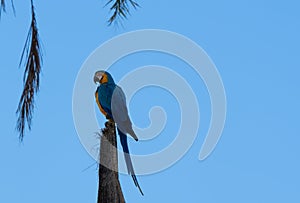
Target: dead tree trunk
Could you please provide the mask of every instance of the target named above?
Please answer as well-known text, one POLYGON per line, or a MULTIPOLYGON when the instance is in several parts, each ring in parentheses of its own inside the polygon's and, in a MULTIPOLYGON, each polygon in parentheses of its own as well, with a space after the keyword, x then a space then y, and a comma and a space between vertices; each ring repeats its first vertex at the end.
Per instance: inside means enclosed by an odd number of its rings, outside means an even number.
POLYGON ((115 123, 111 121, 106 121, 104 130, 103 128, 102 133, 100 144, 100 153, 99 176, 98 199, 97 203, 125 203, 124 197, 121 188, 118 175, 118 167, 117 144, 115 127, 115 123))

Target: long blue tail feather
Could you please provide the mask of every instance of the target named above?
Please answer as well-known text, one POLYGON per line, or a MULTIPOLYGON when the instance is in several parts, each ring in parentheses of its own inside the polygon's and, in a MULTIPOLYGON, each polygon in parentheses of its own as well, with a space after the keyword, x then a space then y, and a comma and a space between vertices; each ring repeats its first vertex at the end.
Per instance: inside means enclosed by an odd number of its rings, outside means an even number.
POLYGON ((127 139, 127 135, 122 132, 117 128, 118 133, 120 137, 121 144, 123 149, 125 160, 127 168, 128 174, 131 175, 133 180, 136 187, 138 187, 138 188, 142 195, 144 195, 137 180, 133 167, 129 152, 128 144, 127 139))

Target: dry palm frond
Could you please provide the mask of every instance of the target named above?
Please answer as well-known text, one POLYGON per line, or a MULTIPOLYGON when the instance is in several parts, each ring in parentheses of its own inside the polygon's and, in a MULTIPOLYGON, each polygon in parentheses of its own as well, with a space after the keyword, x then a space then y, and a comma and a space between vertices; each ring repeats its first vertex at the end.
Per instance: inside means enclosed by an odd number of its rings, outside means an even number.
POLYGON ((111 23, 116 21, 118 17, 123 18, 127 18, 127 15, 130 14, 129 9, 129 3, 133 8, 137 9, 135 8, 139 7, 139 4, 132 0, 108 0, 106 6, 114 1, 114 2, 110 8, 111 11, 113 11, 113 13, 109 20, 108 21, 109 25, 113 24, 111 23))
POLYGON ((1 16, 2 11, 5 12, 6 12, 6 7, 5 0, 1 0, 0 5, 0 18, 1 16))
POLYGON ((31 0, 32 12, 32 19, 29 31, 24 48, 22 54, 20 62, 20 67, 24 62, 25 68, 23 79, 24 84, 24 88, 20 99, 17 111, 18 116, 17 125, 16 127, 19 133, 20 142, 22 141, 24 136, 25 130, 25 123, 27 123, 29 130, 31 129, 31 125, 32 117, 34 109, 34 98, 39 89, 39 85, 42 60, 42 55, 41 50, 38 33, 37 25, 35 16, 35 12, 32 0, 31 0))
MULTIPOLYGON (((5 0, 1 0, 0 3, 0 19, 1 17, 2 10, 4 12, 6 12, 6 5, 5 0)), ((13 11, 14 15, 15 13, 15 9, 13 0, 11 0, 11 4, 13 11)))

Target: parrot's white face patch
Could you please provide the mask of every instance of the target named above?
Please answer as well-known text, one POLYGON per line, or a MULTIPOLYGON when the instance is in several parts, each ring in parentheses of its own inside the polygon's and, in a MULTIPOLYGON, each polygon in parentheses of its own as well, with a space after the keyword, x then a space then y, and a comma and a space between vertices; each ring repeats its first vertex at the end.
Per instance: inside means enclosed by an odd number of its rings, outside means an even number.
POLYGON ((97 71, 94 76, 94 82, 96 83, 100 83, 100 82, 102 78, 105 73, 104 71, 97 71))

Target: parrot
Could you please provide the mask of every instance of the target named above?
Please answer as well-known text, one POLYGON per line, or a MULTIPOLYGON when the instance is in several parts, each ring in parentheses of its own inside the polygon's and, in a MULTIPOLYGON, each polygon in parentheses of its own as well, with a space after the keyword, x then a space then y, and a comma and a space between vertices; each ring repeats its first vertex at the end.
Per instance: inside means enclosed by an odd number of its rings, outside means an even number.
POLYGON ((142 195, 144 195, 138 182, 136 177, 130 156, 128 144, 127 139, 127 133, 136 141, 138 141, 138 137, 133 130, 132 123, 128 114, 128 110, 126 104, 126 98, 124 93, 122 89, 117 85, 115 83, 110 73, 106 71, 101 70, 94 73, 94 83, 101 84, 97 88, 95 95, 96 102, 100 111, 106 118, 115 122, 117 126, 117 132, 118 132, 126 163, 128 174, 131 175, 135 185, 139 190, 142 195))

